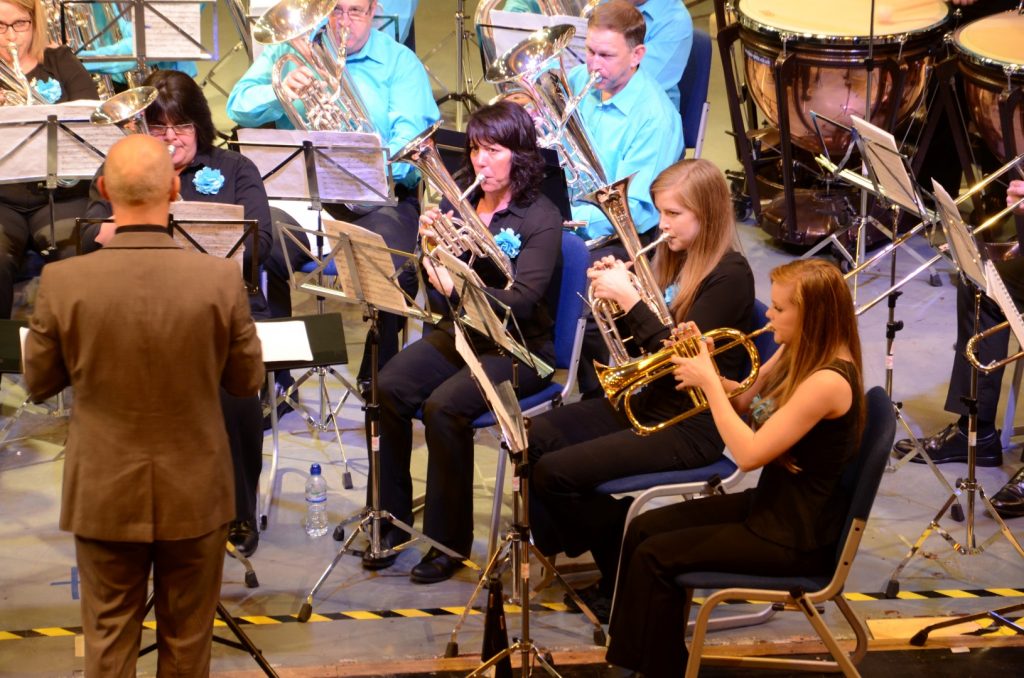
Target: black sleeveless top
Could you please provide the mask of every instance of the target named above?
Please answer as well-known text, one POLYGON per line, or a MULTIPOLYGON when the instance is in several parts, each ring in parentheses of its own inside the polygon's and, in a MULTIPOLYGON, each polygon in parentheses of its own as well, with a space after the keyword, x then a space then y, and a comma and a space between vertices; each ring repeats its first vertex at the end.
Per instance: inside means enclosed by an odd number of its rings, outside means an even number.
POLYGON ((842 417, 821 420, 788 451, 800 471, 794 474, 777 462, 769 463, 762 469, 746 524, 756 535, 772 542, 801 551, 809 551, 835 544, 838 540, 847 508, 845 499, 837 496, 838 484, 845 467, 858 452, 861 432, 858 426, 863 399, 853 363, 842 360, 835 360, 825 367, 838 373, 850 383, 854 396, 850 409, 842 417))

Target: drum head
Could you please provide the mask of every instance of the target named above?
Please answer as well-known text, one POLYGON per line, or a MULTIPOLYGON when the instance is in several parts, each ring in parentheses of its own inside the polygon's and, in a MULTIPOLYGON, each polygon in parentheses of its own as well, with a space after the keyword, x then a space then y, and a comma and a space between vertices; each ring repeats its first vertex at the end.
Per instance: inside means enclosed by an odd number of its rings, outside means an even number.
MULTIPOLYGON (((805 0, 740 0, 738 10, 741 24, 751 29, 769 33, 790 33, 808 38, 814 38, 826 41, 839 41, 852 38, 866 38, 871 35, 871 0, 845 0, 841 2, 809 3, 805 0)), ((927 30, 943 23, 949 11, 944 0, 889 0, 875 4, 874 34, 877 38, 893 40, 902 35, 927 30)))
POLYGON ((955 35, 954 44, 964 55, 980 64, 989 64, 997 66, 1017 66, 1021 74, 1024 74, 1024 15, 1011 11, 982 18, 959 29, 955 35))

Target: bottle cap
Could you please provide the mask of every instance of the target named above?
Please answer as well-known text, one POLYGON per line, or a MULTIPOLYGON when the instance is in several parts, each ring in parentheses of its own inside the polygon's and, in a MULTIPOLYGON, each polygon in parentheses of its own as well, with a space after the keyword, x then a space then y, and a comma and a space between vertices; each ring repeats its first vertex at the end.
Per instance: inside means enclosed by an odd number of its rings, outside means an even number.
POLYGON ((310 475, 321 475, 321 466, 317 463, 313 463, 310 468, 310 475))

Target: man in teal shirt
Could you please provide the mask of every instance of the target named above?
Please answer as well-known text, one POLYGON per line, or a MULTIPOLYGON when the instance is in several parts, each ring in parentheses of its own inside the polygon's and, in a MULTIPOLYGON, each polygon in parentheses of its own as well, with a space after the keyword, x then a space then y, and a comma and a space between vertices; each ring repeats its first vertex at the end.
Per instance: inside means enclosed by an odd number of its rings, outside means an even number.
MULTIPOLYGON (((391 155, 440 118, 425 69, 414 53, 385 32, 374 30, 372 19, 378 8, 376 0, 339 0, 329 19, 329 30, 340 31, 342 25, 348 29, 346 67, 373 125, 391 155)), ((327 210, 337 218, 357 224, 381 234, 389 247, 406 252, 413 251, 416 244, 419 210, 417 195, 418 172, 408 164, 392 164, 391 169, 395 182, 397 206, 373 208, 368 214, 355 214, 340 205, 330 205, 327 210)), ((279 56, 294 51, 288 44, 267 46, 233 88, 227 103, 227 115, 244 128, 273 124, 279 128, 292 127, 271 85, 271 71, 279 56)), ((285 252, 274 250, 266 266, 268 277, 268 300, 275 318, 291 314, 286 256, 296 268, 306 262, 305 257, 297 250, 285 252)), ((379 366, 383 366, 398 350, 398 338, 403 319, 392 314, 380 314, 379 366)), ((295 93, 313 78, 307 67, 286 69, 282 83, 286 91, 295 93)), ((413 297, 416 292, 416 275, 407 271, 398 277, 403 289, 413 297)), ((364 384, 370 375, 369 353, 367 349, 357 378, 364 384)))
MULTIPOLYGON (((639 9, 646 26, 645 45, 647 50, 640 68, 656 79, 675 107, 679 108, 680 96, 678 85, 690 53, 693 29, 692 20, 682 0, 629 0, 639 9)), ((542 13, 537 0, 507 0, 501 8, 506 11, 530 13, 542 13)))
MULTIPOLYGON (((658 215, 650 195, 650 184, 659 173, 679 158, 683 148, 681 119, 678 112, 654 78, 640 67, 647 51, 643 41, 646 28, 642 16, 628 0, 613 0, 596 8, 589 21, 586 42, 586 64, 580 64, 569 73, 569 81, 572 91, 579 93, 593 71, 601 75, 599 82, 580 102, 578 110, 610 183, 635 173, 629 189, 629 208, 638 231, 644 240, 655 233, 658 215)), ((597 207, 587 203, 577 202, 572 205, 573 220, 586 222, 586 235, 590 239, 613 233, 612 226, 597 207)))

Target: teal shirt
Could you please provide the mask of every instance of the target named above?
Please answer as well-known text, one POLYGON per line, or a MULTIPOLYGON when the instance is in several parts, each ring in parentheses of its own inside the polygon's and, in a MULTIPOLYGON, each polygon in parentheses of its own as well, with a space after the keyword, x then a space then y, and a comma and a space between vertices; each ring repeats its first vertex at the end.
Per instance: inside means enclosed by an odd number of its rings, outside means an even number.
MULTIPOLYGON (((408 36, 410 29, 418 4, 418 0, 377 0, 378 9, 376 13, 378 17, 397 17, 399 42, 404 42, 408 36)), ((381 29, 394 38, 395 32, 393 26, 389 24, 381 29)), ((377 19, 377 25, 380 26, 381 19, 377 19)))
MULTIPOLYGON (((391 155, 440 118, 425 69, 414 53, 382 31, 371 31, 367 42, 360 51, 347 57, 347 69, 374 125, 391 155)), ((272 122, 278 128, 289 129, 293 128, 274 92, 271 83, 271 72, 274 64, 282 54, 295 51, 285 44, 267 46, 232 89, 227 102, 227 115, 241 127, 259 127, 272 122)), ((408 164, 394 164, 392 170, 395 181, 408 186, 414 185, 419 176, 408 164)))
MULTIPOLYGON (((122 37, 119 41, 109 44, 81 50, 75 54, 80 57, 99 56, 110 56, 132 54, 134 50, 134 42, 133 23, 122 17, 117 20, 122 37)), ((115 81, 121 83, 125 82, 124 72, 134 69, 136 65, 135 61, 121 62, 82 62, 88 72, 111 75, 115 81)), ((147 65, 155 68, 169 70, 179 70, 193 77, 197 76, 197 70, 193 61, 147 61, 147 65)), ((101 31, 106 25, 106 21, 97 14, 98 27, 101 31)), ((106 32, 101 40, 106 39, 106 32)), ((94 14, 98 8, 94 7, 94 14)))
POLYGON ((541 13, 538 1, 536 0, 506 0, 505 4, 497 9, 513 12, 530 13, 541 13))
POLYGON ((692 43, 693 27, 692 20, 682 0, 647 0, 644 4, 637 6, 645 20, 646 28, 645 44, 647 49, 640 68, 648 73, 660 84, 678 111, 680 96, 678 85, 690 54, 692 43))
MULTIPOLYGON (((683 148, 682 124, 679 114, 657 82, 640 68, 621 91, 606 101, 601 102, 601 92, 592 89, 580 104, 578 110, 610 183, 636 173, 628 191, 629 207, 638 232, 642 233, 656 226, 659 219, 650 194, 650 184, 660 172, 680 158, 683 148)), ((597 207, 587 203, 572 203, 573 220, 588 222, 587 237, 591 239, 613 233, 612 226, 597 207)), ((577 93, 586 82, 588 77, 585 65, 581 64, 570 71, 569 80, 572 90, 577 93)))

